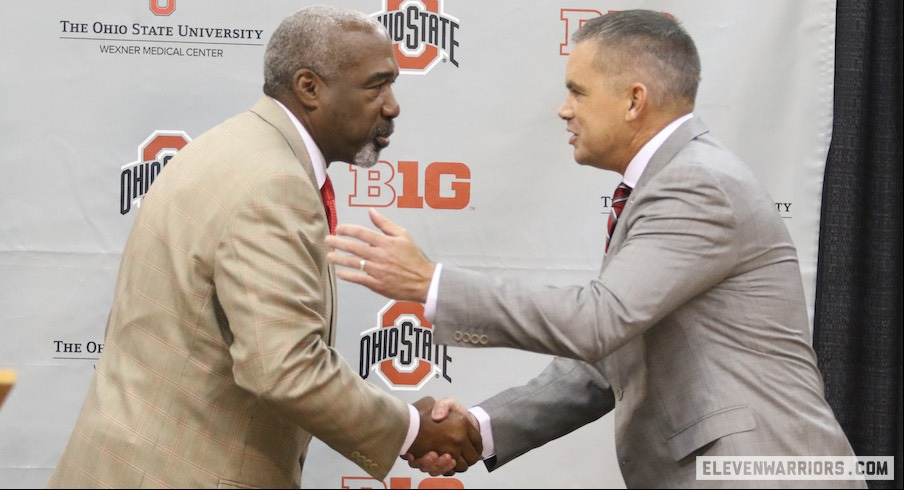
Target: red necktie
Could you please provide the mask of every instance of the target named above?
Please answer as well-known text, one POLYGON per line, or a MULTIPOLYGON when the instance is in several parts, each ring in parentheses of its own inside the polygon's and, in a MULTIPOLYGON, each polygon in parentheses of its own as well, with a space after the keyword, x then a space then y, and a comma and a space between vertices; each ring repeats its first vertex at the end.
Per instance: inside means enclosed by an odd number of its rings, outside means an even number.
POLYGON ((324 184, 321 188, 321 193, 331 234, 335 235, 335 231, 337 222, 337 216, 334 190, 328 175, 327 174, 324 184))
POLYGON ((611 211, 609 216, 607 233, 605 251, 608 252, 609 243, 619 217, 632 190, 633 189, 623 182, 617 186, 612 198, 611 211))

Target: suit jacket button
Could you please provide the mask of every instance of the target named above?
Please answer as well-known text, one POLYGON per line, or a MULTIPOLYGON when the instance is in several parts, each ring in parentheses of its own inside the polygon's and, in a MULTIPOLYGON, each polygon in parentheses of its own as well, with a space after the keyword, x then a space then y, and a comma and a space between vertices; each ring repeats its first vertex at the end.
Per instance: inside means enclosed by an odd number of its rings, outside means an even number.
POLYGON ((460 331, 455 331, 453 334, 453 339, 456 341, 461 341, 462 339, 462 332, 460 331))
POLYGON ((484 345, 488 344, 488 336, 484 334, 479 337, 479 343, 484 345))

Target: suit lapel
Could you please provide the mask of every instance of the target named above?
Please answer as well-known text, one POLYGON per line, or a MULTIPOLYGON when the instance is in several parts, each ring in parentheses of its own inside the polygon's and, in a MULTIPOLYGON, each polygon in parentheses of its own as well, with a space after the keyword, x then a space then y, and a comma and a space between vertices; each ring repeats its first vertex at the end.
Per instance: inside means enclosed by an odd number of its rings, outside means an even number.
MULTIPOLYGON (((645 183, 654 178, 677 154, 684 147, 693 140, 709 131, 701 119, 695 116, 682 124, 665 141, 653 155, 632 192, 619 217, 619 223, 627 222, 632 212, 634 197, 638 191, 642 192, 645 183)), ((621 241, 626 233, 625 227, 617 227, 611 240, 609 251, 603 262, 603 269, 608 260, 620 246, 621 241)))
POLYGON ((281 107, 270 97, 264 96, 256 102, 251 111, 259 116, 279 131, 284 137, 296 156, 310 179, 310 182, 316 186, 316 176, 314 172, 312 164, 303 140, 292 122, 281 107))
MULTIPOLYGON (((286 140, 296 157, 308 176, 313 188, 313 192, 320 193, 316 185, 317 180, 314 172, 312 163, 303 139, 292 122, 281 107, 270 97, 264 96, 256 102, 250 111, 256 114, 280 132, 286 140)), ((336 332, 337 304, 336 300, 337 290, 333 264, 326 264, 328 273, 329 287, 329 293, 328 297, 330 314, 328 339, 329 345, 334 345, 336 332)), ((325 216, 325 212, 321 207, 321 211, 325 216)))
POLYGON ((676 154, 690 142, 705 133, 710 132, 701 119, 695 116, 685 122, 674 131, 653 155, 634 189, 642 188, 644 184, 652 178, 670 161, 674 158, 676 154))

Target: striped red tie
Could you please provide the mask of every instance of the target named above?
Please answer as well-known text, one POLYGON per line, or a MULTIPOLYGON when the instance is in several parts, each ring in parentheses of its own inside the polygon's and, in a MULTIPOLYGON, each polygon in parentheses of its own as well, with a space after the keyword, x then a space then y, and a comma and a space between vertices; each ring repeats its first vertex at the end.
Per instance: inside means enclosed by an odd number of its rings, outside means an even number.
POLYGON ((619 217, 632 190, 633 189, 623 182, 617 186, 612 198, 611 211, 609 216, 605 250, 607 253, 610 241, 619 217))
POLYGON ((324 184, 321 188, 321 193, 330 230, 330 234, 335 234, 335 232, 337 221, 337 215, 334 190, 329 176, 327 174, 324 184))

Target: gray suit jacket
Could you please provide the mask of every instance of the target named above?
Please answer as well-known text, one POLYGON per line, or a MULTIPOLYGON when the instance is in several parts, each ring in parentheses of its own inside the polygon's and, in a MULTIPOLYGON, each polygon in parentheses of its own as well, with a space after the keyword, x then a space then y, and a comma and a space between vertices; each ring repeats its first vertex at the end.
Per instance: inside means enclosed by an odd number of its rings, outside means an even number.
POLYGON ((154 487, 228 487, 299 488, 305 454, 312 435, 381 480, 396 461, 409 426, 407 405, 361 379, 331 346, 336 330, 335 279, 323 242, 328 230, 323 204, 304 142, 283 110, 266 96, 249 111, 228 120, 192 141, 169 162, 146 196, 126 243, 105 336, 105 347, 70 440, 52 478, 50 486, 135 488, 154 487))
POLYGON ((556 359, 536 380, 479 404, 491 415, 498 465, 615 410, 616 452, 627 487, 684 487, 706 485, 849 485, 853 482, 814 482, 696 481, 696 455, 816 455, 853 456, 852 450, 823 395, 822 379, 811 347, 805 300, 795 246, 770 197, 751 170, 709 135, 703 123, 697 117, 684 123, 653 156, 623 210, 597 280, 579 286, 534 288, 444 265, 440 280, 434 338, 439 343, 477 347, 510 347, 575 359, 556 359))

